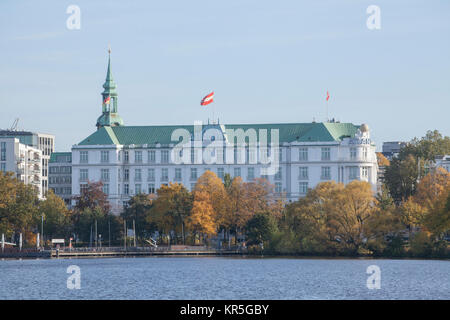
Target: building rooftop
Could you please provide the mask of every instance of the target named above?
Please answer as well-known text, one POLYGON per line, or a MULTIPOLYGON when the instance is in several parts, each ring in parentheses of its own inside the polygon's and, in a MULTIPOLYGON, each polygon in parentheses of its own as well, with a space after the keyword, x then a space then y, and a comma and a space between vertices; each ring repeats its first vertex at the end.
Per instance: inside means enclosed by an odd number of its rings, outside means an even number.
POLYGON ((50 163, 67 162, 71 162, 72 153, 70 152, 53 152, 50 157, 49 162, 50 163), (63 159, 66 161, 61 161, 61 159, 63 159), (67 159, 70 159, 70 161, 67 161, 67 159))
MULTIPOLYGON (((297 141, 300 142, 326 142, 341 141, 346 137, 353 137, 360 126, 349 123, 326 122, 328 123, 283 123, 261 124, 232 124, 224 125, 225 129, 243 129, 244 131, 250 129, 255 129, 258 136, 260 129, 266 129, 268 142, 270 141, 270 129, 279 129, 279 135, 280 143, 297 141)), ((183 128, 193 134, 194 130, 194 125, 162 125, 160 126, 120 126, 112 127, 108 126, 102 127, 82 141, 78 145, 130 145, 141 145, 145 144, 150 145, 175 143, 171 138, 172 132, 177 129, 183 128)), ((203 128, 208 127, 204 123, 203 128)))

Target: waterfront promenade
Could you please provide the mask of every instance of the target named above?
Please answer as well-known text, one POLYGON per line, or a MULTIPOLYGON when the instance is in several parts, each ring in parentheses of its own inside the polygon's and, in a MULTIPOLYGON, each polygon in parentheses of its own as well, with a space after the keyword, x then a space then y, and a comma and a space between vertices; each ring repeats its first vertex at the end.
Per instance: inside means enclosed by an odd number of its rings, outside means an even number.
POLYGON ((114 247, 92 248, 87 247, 83 248, 75 248, 53 249, 46 250, 30 249, 25 249, 21 250, 15 249, 10 249, 0 253, 0 258, 63 258, 86 257, 116 257, 139 256, 214 256, 235 255, 239 255, 247 253, 242 248, 234 247, 230 248, 218 249, 205 246, 196 246, 175 245, 171 246, 149 247, 114 247))

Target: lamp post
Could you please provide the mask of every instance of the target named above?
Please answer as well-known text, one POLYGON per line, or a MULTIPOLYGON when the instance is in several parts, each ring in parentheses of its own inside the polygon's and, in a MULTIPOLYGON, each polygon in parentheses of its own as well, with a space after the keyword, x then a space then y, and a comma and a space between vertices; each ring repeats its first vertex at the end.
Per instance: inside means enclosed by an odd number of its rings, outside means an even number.
POLYGON ((41 220, 41 231, 42 247, 44 248, 45 243, 44 242, 44 237, 43 228, 44 216, 42 213, 41 220))

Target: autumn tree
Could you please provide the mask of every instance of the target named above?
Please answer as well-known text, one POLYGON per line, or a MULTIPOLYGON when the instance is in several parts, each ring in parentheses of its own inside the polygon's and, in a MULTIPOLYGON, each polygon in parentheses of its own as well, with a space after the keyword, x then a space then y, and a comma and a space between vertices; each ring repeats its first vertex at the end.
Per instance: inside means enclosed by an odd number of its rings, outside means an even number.
POLYGON ((196 191, 194 194, 194 199, 191 214, 188 218, 186 222, 187 227, 191 230, 196 234, 199 234, 201 239, 205 239, 207 236, 211 236, 217 233, 217 225, 215 219, 216 213, 215 213, 213 205, 211 201, 210 194, 205 191, 196 191))
POLYGON ((147 220, 150 222, 154 222, 164 233, 169 234, 170 231, 174 231, 177 234, 181 234, 182 243, 185 243, 186 237, 186 221, 191 212, 193 199, 192 195, 182 184, 176 183, 171 183, 167 186, 163 185, 157 191, 158 198, 153 203, 153 207, 147 220))
POLYGON ((38 222, 38 204, 37 189, 33 186, 29 184, 25 184, 14 177, 13 173, 9 172, 4 173, 0 171, 0 231, 7 235, 11 235, 17 232, 28 234, 35 230, 38 222))
POLYGON ((330 231, 334 238, 345 251, 349 250, 349 252, 356 253, 361 249, 368 236, 367 220, 374 213, 375 199, 370 184, 366 182, 354 180, 344 187, 342 184, 337 184, 330 200, 325 207, 328 212, 328 223, 330 231))
POLYGON ((110 211, 110 205, 108 201, 108 197, 102 190, 103 185, 102 182, 89 182, 86 188, 81 190, 81 194, 75 198, 76 203, 72 217, 72 221, 75 233, 78 235, 79 240, 91 243, 95 237, 100 234, 106 239, 105 235, 108 235, 108 240, 111 239, 113 241, 120 237, 120 222, 117 216, 112 215, 110 211), (97 226, 97 234, 95 234, 95 226, 97 226))
MULTIPOLYGON (((210 203, 213 209, 213 217, 217 230, 226 223, 229 208, 228 201, 228 195, 226 191, 225 187, 221 179, 214 173, 210 171, 206 171, 203 175, 199 177, 196 184, 193 192, 194 194, 194 204, 196 200, 195 194, 199 192, 208 194, 210 203)), ((202 202, 204 198, 202 194, 202 202)))
POLYGON ((75 198, 76 204, 74 210, 80 212, 87 208, 93 210, 99 207, 102 212, 106 215, 110 210, 110 205, 108 200, 108 196, 102 191, 103 183, 101 182, 89 182, 86 188, 82 189, 80 195, 75 198))
POLYGON ((450 194, 450 173, 442 168, 437 168, 436 170, 430 173, 421 180, 417 188, 417 192, 412 199, 416 204, 422 208, 422 214, 419 220, 426 229, 432 233, 435 237, 442 238, 446 232, 450 231, 450 213, 446 207, 448 198, 450 194))

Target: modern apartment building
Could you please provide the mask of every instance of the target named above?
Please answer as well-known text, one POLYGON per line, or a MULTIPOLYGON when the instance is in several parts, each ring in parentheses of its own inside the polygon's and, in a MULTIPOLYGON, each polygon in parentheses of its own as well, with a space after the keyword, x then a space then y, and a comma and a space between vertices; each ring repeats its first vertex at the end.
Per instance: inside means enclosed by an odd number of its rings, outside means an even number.
POLYGON ((10 137, 0 136, 0 171, 5 172, 12 172, 15 177, 26 184, 30 184, 34 186, 38 192, 38 196, 41 200, 44 196, 42 186, 42 151, 26 144, 21 143, 19 139, 14 137, 10 137))
POLYGON ((0 130, 0 138, 5 137, 13 137, 18 139, 20 143, 38 149, 42 151, 41 176, 41 180, 43 195, 45 195, 48 189, 48 165, 50 158, 51 153, 54 151, 54 143, 55 139, 54 135, 42 133, 31 132, 27 131, 5 130, 0 130))

